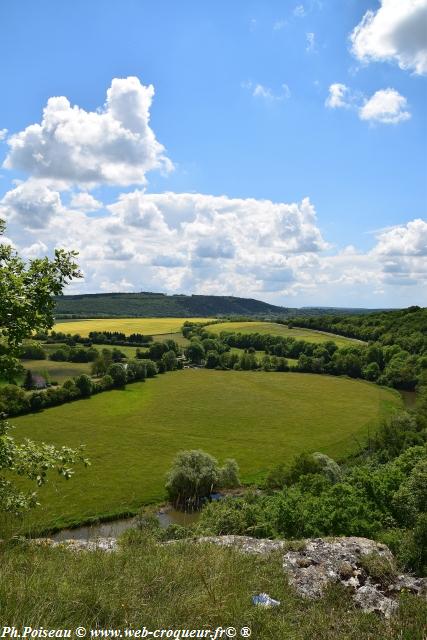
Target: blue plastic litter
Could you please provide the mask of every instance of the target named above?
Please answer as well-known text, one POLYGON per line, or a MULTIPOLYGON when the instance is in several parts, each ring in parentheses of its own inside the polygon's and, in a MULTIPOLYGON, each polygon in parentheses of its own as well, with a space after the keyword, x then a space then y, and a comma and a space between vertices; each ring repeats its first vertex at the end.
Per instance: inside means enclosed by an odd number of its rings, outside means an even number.
POLYGON ((280 601, 276 600, 272 598, 266 593, 261 593, 256 595, 252 596, 252 601, 254 605, 258 606, 269 607, 273 607, 281 605, 280 601))

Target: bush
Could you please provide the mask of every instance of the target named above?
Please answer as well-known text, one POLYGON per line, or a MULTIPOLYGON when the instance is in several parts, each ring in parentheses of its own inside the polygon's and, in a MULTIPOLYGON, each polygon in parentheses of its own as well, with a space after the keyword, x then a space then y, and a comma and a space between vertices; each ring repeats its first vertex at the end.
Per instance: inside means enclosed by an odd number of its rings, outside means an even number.
POLYGON ((101 386, 102 390, 107 390, 112 388, 114 384, 113 378, 109 375, 107 374, 103 376, 99 382, 101 386))
POLYGON ((27 343, 20 348, 20 359, 37 360, 43 360, 47 358, 47 354, 43 347, 38 343, 27 343))
POLYGON ((224 466, 220 469, 219 484, 220 488, 235 488, 240 486, 239 469, 237 462, 233 459, 227 459, 224 464, 224 466))
POLYGON ((27 412, 30 405, 25 391, 17 386, 12 384, 8 384, 0 388, 0 414, 4 413, 8 415, 16 415, 27 412))
POLYGON ((86 374, 82 374, 75 378, 75 384, 78 389, 80 393, 81 397, 89 397, 93 392, 93 383, 90 377, 86 374))
POLYGON ((107 374, 112 378, 113 382, 113 386, 117 388, 121 388, 125 386, 127 379, 126 371, 123 365, 118 363, 114 363, 108 367, 107 374))
POLYGON ((63 388, 68 394, 69 399, 72 400, 77 398, 80 397, 80 390, 77 386, 75 381, 71 379, 67 379, 63 384, 63 388))
POLYGON ((31 411, 36 412, 42 409, 43 405, 43 398, 42 394, 38 393, 34 393, 30 395, 29 402, 31 411))
POLYGON ((50 360, 63 362, 64 361, 68 361, 70 354, 70 349, 68 346, 64 346, 52 352, 49 356, 50 360))

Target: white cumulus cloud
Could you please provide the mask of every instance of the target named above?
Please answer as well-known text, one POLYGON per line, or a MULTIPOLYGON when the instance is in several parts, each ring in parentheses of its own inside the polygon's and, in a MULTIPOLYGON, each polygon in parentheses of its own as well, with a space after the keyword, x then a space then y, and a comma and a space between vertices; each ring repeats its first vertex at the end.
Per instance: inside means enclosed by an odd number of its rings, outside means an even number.
POLYGON ((4 168, 21 170, 36 178, 47 180, 66 186, 74 184, 90 187, 98 184, 117 185, 145 184, 147 172, 154 169, 170 170, 173 164, 165 155, 165 149, 157 140, 149 124, 151 103, 154 95, 153 85, 145 86, 135 76, 122 79, 114 78, 107 92, 106 102, 102 109, 90 112, 76 106, 72 106, 66 97, 50 97, 44 110, 41 123, 32 124, 22 131, 11 136, 7 141, 10 148, 4 164, 4 168))
POLYGON ((401 95, 394 89, 389 88, 375 92, 359 109, 359 117, 363 120, 378 122, 386 124, 396 124, 409 119, 411 115, 407 108, 407 101, 405 97, 401 95))
POLYGON ((395 61, 401 69, 409 70, 421 75, 427 73, 427 0, 381 0, 381 7, 376 11, 368 10, 350 36, 353 54, 361 61, 395 61))
POLYGON ((101 202, 95 199, 90 193, 86 192, 80 192, 73 195, 70 202, 70 208, 85 211, 94 211, 99 210, 103 206, 101 202))
POLYGON ((32 229, 39 229, 47 226, 52 218, 61 214, 63 210, 60 194, 47 186, 41 182, 29 180, 20 184, 13 189, 7 192, 0 202, 0 217, 10 221, 16 222, 25 228, 32 229))
MULTIPOLYGON (((104 211, 104 215, 95 217, 74 209, 58 208, 56 214, 50 215, 48 226, 34 226, 30 234, 26 233, 25 244, 33 252, 37 249, 36 242, 42 242, 50 250, 56 245, 77 249, 80 253, 79 260, 85 275, 85 283, 78 283, 82 290, 96 291, 125 281, 135 289, 217 293, 224 294, 247 292, 259 296, 264 291, 295 291, 313 278, 309 272, 317 262, 317 255, 328 247, 319 230, 313 205, 306 198, 299 204, 275 203, 267 200, 243 199, 187 193, 148 194, 137 190, 122 195, 104 211)), ((30 218, 15 220, 12 231, 17 238, 23 239, 22 224, 27 229, 30 218)), ((12 206, 9 194, 3 206, 12 206)))
POLYGON ((386 256, 417 256, 427 258, 427 221, 423 220, 419 218, 409 222, 405 225, 400 225, 381 231, 378 236, 378 244, 376 249, 377 253, 386 256))

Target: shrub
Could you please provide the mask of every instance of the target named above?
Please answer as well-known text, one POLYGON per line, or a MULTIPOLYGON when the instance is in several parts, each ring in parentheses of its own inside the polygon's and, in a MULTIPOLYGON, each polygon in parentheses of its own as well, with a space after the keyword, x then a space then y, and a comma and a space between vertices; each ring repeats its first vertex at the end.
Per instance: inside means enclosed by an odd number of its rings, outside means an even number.
POLYGON ((220 469, 219 480, 219 486, 222 488, 235 488, 240 486, 239 469, 237 462, 233 459, 227 459, 224 464, 224 466, 220 469))
POLYGON ((114 387, 119 388, 124 387, 126 383, 127 379, 126 370, 123 365, 118 363, 114 363, 108 367, 107 374, 112 378, 114 387))
POLYGON ((13 384, 8 384, 0 388, 0 414, 4 413, 8 415, 17 415, 21 413, 25 413, 29 408, 29 401, 24 390, 13 384))
POLYGON ((50 360, 57 361, 68 361, 70 353, 70 349, 68 346, 64 346, 52 352, 49 356, 50 360))
POLYGON ((333 459, 326 455, 321 453, 315 452, 317 453, 313 453, 313 458, 320 466, 320 471, 330 482, 335 483, 342 480, 343 475, 342 471, 340 467, 333 459))
POLYGON ((99 382, 104 390, 107 390, 112 388, 114 384, 113 378, 109 375, 107 374, 103 376, 99 382))
POLYGON ((80 389, 76 386, 76 382, 71 379, 67 379, 63 384, 63 389, 67 391, 70 400, 72 400, 79 397, 80 395, 80 389))
POLYGON ((92 394, 93 390, 93 383, 90 377, 86 374, 82 374, 75 378, 75 384, 78 389, 80 393, 81 397, 88 397, 92 394))
POLYGON ((37 343, 28 343, 23 345, 20 349, 20 356, 22 359, 35 360, 42 360, 46 359, 47 355, 46 351, 44 349, 41 344, 37 343))

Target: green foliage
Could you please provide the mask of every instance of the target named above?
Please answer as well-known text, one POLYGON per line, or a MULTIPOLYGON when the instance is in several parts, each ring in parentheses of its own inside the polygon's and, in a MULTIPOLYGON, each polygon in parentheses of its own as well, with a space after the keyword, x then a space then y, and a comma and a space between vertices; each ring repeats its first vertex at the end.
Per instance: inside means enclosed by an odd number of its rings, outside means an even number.
POLYGON ((42 345, 36 342, 29 342, 21 346, 19 350, 19 356, 21 359, 36 360, 42 360, 46 359, 47 355, 45 350, 42 345))
POLYGON ((166 371, 172 371, 177 369, 178 363, 175 351, 171 350, 169 350, 162 355, 161 359, 166 371))
POLYGON ((200 507, 202 500, 208 497, 218 485, 220 477, 220 473, 217 460, 205 452, 198 450, 191 451, 182 451, 178 453, 173 463, 171 470, 167 476, 166 489, 170 500, 176 505, 182 508, 189 510, 200 507))
MULTIPOLYGON (((73 278, 80 276, 75 259, 77 253, 60 250, 55 250, 55 256, 53 260, 46 258, 32 260, 25 262, 16 252, 11 245, 4 243, 0 245, 0 321, 1 333, 9 351, 0 357, 0 376, 10 380, 15 361, 18 356, 23 340, 31 335, 33 331, 39 331, 46 330, 52 327, 54 322, 53 313, 55 304, 52 296, 61 294, 64 286, 73 278)), ((0 229, 0 236, 4 230, 0 229)))
POLYGON ((201 450, 179 451, 174 461, 171 469, 167 476, 166 489, 170 500, 177 506, 186 510, 191 510, 199 508, 203 502, 218 488, 233 488, 239 486, 239 469, 236 461, 232 459, 226 460, 224 466, 220 468, 215 458, 201 450))
POLYGON ((75 379, 75 384, 80 393, 80 396, 83 398, 89 397, 93 391, 93 383, 90 377, 86 374, 82 374, 75 379))
POLYGON ((1 386, 0 389, 0 414, 14 415, 18 415, 27 411, 30 405, 26 394, 24 390, 12 384, 1 386))
POLYGON ((205 352, 202 343, 196 340, 192 340, 191 344, 185 349, 185 356, 191 363, 196 364, 201 364, 205 356, 205 352))
POLYGON ((108 367, 107 374, 113 379, 113 386, 119 388, 123 388, 125 385, 127 380, 126 371, 125 367, 122 364, 116 363, 112 364, 108 367))
MULTIPOLYGON (((0 244, 0 325, 3 338, 3 351, 0 357, 0 376, 10 380, 16 367, 16 356, 21 352, 23 340, 36 331, 45 330, 53 326, 54 295, 59 295, 67 282, 80 275, 74 260, 76 253, 56 249, 54 261, 47 258, 32 260, 26 263, 8 244, 0 244)), ((65 478, 71 477, 72 471, 68 465, 77 462, 88 462, 83 457, 81 451, 65 447, 58 449, 53 446, 28 440, 18 445, 9 434, 10 426, 4 421, 0 421, 0 511, 20 513, 36 505, 36 493, 22 492, 13 481, 14 475, 23 476, 40 486, 46 482, 48 470, 55 469, 65 478)), ((0 389, 0 415, 5 412, 15 414, 22 412, 30 407, 37 407, 38 401, 30 401, 23 390, 13 385, 8 385, 0 389)), ((0 236, 4 230, 4 224, 0 220, 0 236)))
POLYGON ((237 462, 233 459, 228 459, 224 461, 224 465, 219 471, 219 484, 218 482, 220 488, 235 488, 240 486, 239 469, 237 462))
POLYGON ((427 435, 425 431, 420 429, 418 424, 417 417, 406 412, 401 412, 391 417, 389 420, 382 423, 372 440, 371 445, 372 450, 376 452, 380 460, 385 461, 390 460, 397 456, 403 451, 408 448, 425 442, 427 435))
POLYGON ((0 423, 0 511, 18 514, 36 505, 36 493, 20 491, 12 480, 13 476, 23 476, 36 483, 39 487, 47 482, 47 475, 50 470, 56 470, 59 474, 68 480, 73 474, 69 464, 82 463, 89 465, 88 460, 84 457, 82 448, 76 450, 66 447, 56 448, 52 445, 40 443, 35 443, 28 439, 18 445, 9 434, 11 426, 3 420, 0 423))

